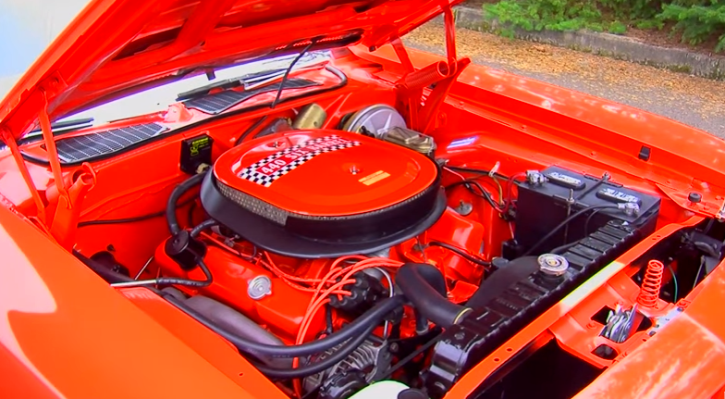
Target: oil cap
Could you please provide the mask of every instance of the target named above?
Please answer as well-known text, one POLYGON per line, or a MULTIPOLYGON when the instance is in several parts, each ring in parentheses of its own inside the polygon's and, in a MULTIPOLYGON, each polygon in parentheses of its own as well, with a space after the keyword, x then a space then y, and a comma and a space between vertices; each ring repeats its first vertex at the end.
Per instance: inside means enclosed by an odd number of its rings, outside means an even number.
POLYGON ((568 270, 569 264, 567 260, 563 256, 555 254, 543 254, 538 257, 538 262, 540 271, 545 274, 551 276, 562 276, 568 270))

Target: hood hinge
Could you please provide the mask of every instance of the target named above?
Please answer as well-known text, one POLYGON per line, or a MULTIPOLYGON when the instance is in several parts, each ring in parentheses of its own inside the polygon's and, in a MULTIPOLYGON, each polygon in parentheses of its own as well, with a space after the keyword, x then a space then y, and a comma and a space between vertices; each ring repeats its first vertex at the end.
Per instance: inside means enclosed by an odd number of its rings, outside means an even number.
POLYGON ((48 104, 47 93, 43 92, 45 103, 39 114, 39 120, 44 142, 48 156, 48 160, 54 180, 55 190, 47 190, 46 197, 55 207, 55 211, 49 225, 51 234, 61 246, 67 249, 73 249, 81 206, 86 194, 96 183, 95 172, 89 163, 83 163, 81 171, 75 179, 71 178, 70 187, 66 187, 52 130, 47 110, 48 104), (58 195, 47 195, 54 191, 58 195))
POLYGON ((407 72, 396 84, 398 91, 398 103, 402 106, 407 124, 412 129, 427 134, 436 127, 441 116, 438 112, 442 103, 462 71, 470 62, 469 58, 458 59, 455 38, 455 16, 449 2, 445 0, 440 0, 445 24, 447 62, 439 61, 419 70, 413 70, 408 55, 399 39, 391 41, 400 60, 407 72), (426 97, 424 94, 424 88, 429 88, 430 92, 426 97))
POLYGON ((29 171, 20 151, 15 137, 7 128, 0 126, 0 134, 5 144, 9 147, 18 168, 29 190, 37 209, 37 218, 42 227, 46 228, 46 211, 45 204, 42 199, 40 194, 33 181, 29 171))

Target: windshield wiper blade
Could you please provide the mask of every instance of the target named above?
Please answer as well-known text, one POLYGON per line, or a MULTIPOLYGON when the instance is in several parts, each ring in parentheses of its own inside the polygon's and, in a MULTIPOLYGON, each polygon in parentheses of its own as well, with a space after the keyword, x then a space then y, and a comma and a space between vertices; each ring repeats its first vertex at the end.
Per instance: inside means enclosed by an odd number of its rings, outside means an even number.
MULTIPOLYGON (((91 117, 87 118, 80 118, 55 122, 50 125, 54 136, 56 136, 91 127, 93 126, 94 118, 91 117)), ((19 142, 19 144, 23 144, 42 138, 42 130, 38 128, 27 133, 19 142)))
POLYGON ((231 78, 216 82, 178 94, 176 100, 178 102, 192 99, 207 95, 215 89, 229 90, 243 85, 245 91, 252 90, 274 82, 284 76, 285 69, 274 69, 245 75, 238 77, 231 78))
MULTIPOLYGON (((276 83, 264 85, 255 89, 243 91, 237 91, 231 90, 190 99, 183 103, 186 108, 194 108, 208 114, 215 115, 219 114, 259 94, 278 91, 282 83, 278 82, 276 83)), ((291 89, 301 89, 323 85, 320 83, 300 78, 295 78, 287 81, 283 88, 284 90, 291 89)))

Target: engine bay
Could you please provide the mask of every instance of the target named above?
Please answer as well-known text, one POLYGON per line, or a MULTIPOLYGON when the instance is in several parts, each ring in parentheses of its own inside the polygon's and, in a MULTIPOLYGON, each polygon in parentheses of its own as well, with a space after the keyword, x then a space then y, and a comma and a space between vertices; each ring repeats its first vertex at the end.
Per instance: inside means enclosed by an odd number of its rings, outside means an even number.
MULTIPOLYGON (((330 399, 367 398, 382 392, 409 392, 410 397, 443 398, 472 370, 489 360, 496 370, 516 357, 516 364, 480 382, 474 397, 526 397, 557 379, 558 384, 549 397, 569 397, 655 333, 664 319, 684 306, 678 303, 722 261, 725 229, 712 219, 695 219, 645 179, 558 147, 556 143, 513 125, 480 104, 449 98, 434 107, 430 124, 412 123, 410 103, 400 94, 424 88, 433 97, 425 69, 420 83, 393 84, 378 64, 347 55, 336 62, 340 68, 306 71, 278 107, 275 90, 261 91, 247 104, 229 103, 223 118, 209 118, 222 111, 192 96, 165 114, 112 124, 112 129, 144 124, 160 125, 154 136, 114 152, 85 156, 78 143, 91 135, 82 131, 57 140, 60 159, 76 183, 92 173, 72 246, 74 254, 133 302, 138 286, 150 290, 221 337, 290 397, 330 399), (587 306, 571 307, 566 312, 582 312, 567 324, 551 322, 552 334, 546 342, 533 344, 536 332, 527 328, 573 297, 587 306), (529 363, 547 368, 543 354, 591 372, 578 383, 559 376, 530 380, 529 363), (581 287, 611 265, 618 265, 618 288, 582 296, 581 287), (682 226, 666 234, 657 232, 671 223, 682 226), (521 351, 508 343, 521 339, 521 351)), ((24 155, 39 170, 47 168, 45 149, 39 142, 24 147, 24 155)), ((46 196, 58 195, 49 183, 46 196)))

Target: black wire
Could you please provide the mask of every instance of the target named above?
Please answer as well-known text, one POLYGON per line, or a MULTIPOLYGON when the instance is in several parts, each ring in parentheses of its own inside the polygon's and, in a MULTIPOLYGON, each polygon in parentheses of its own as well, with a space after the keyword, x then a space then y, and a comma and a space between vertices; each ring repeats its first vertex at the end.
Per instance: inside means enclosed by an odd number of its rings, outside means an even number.
POLYGON ((169 277, 160 277, 153 280, 156 284, 161 285, 180 285, 193 287, 197 288, 201 288, 209 286, 213 281, 213 277, 209 269, 203 260, 200 257, 197 261, 197 264, 204 274, 205 276, 205 280, 194 280, 181 278, 169 277))
MULTIPOLYGON (((78 223, 78 228, 82 227, 98 225, 105 225, 120 224, 133 223, 164 216, 166 215, 166 210, 153 213, 134 217, 127 218, 113 219, 105 219, 97 220, 85 221, 78 223)), ((178 204, 177 207, 182 207, 196 201, 196 195, 178 204)))
POLYGON ((587 218, 584 225, 584 234, 585 236, 589 234, 589 225, 593 217, 598 213, 600 209, 597 209, 593 211, 587 218))
POLYGON ((257 369, 268 377, 278 379, 285 379, 302 378, 319 373, 332 367, 344 360, 362 344, 374 330, 378 326, 372 325, 366 329, 363 333, 350 340, 343 346, 335 350, 333 354, 320 361, 306 366, 293 369, 278 369, 259 364, 254 364, 257 369))
MULTIPOLYGON (((181 285, 200 288, 210 285, 213 281, 213 277, 209 269, 201 257, 198 255, 197 264, 204 274, 205 276, 205 280, 194 280, 181 278, 165 277, 160 277, 153 280, 160 285, 181 285)), ((212 219, 208 219, 191 229, 190 235, 193 239, 196 237, 204 230, 218 224, 219 223, 212 219)))
POLYGON ((597 209, 606 209, 611 208, 618 209, 617 205, 601 205, 597 206, 591 206, 584 208, 569 216, 556 226, 548 233, 538 241, 529 248, 522 256, 526 256, 530 254, 549 239, 555 234, 575 219, 587 212, 597 209))
POLYGON ((554 248, 549 252, 555 254, 560 254, 573 247, 580 243, 580 239, 576 241, 554 248))
POLYGON ((325 309, 326 315, 325 313, 326 321, 326 328, 325 333, 328 335, 333 333, 333 321, 332 306, 328 304, 326 306, 325 304, 325 309))
POLYGON ((452 252, 469 261, 485 267, 491 266, 491 263, 475 257, 469 254, 465 251, 455 246, 445 243, 437 241, 431 241, 427 243, 430 246, 436 246, 444 248, 452 252))
POLYGON ((395 372, 406 364, 438 342, 443 336, 443 332, 440 333, 431 339, 431 340, 421 346, 404 358, 399 361, 393 366, 389 369, 387 373, 378 380, 384 380, 390 377, 395 372))
POLYGON ((462 185, 472 193, 477 196, 483 198, 495 209, 502 211, 501 204, 497 203, 485 189, 477 182, 473 180, 462 180, 450 184, 445 187, 446 189, 461 185, 462 185), (481 193, 477 192, 472 189, 471 185, 475 186, 481 193))
POLYGON ((235 142, 235 146, 240 144, 243 140, 253 132, 258 129, 261 125, 268 117, 268 115, 264 115, 253 124, 246 130, 240 136, 235 142))
POLYGON ((282 78, 282 80, 278 90, 275 98, 270 107, 270 109, 274 109, 279 102, 282 93, 285 85, 287 83, 289 75, 294 66, 309 50, 315 43, 316 45, 316 40, 313 39, 292 61, 289 65, 282 78))
POLYGON ((218 225, 217 221, 213 219, 208 219, 193 228, 190 232, 190 236, 195 239, 202 231, 212 227, 218 225))
MULTIPOLYGON (((292 61, 289 65, 284 74, 281 82, 276 94, 275 98, 271 104, 269 109, 274 109, 279 102, 285 85, 294 66, 309 50, 315 43, 314 39, 310 44, 305 47, 292 61)), ((247 129, 235 142, 235 146, 240 144, 244 139, 261 126, 267 119, 269 115, 264 115, 247 129)))
MULTIPOLYGON (((445 167, 455 171, 458 172, 463 172, 474 173, 484 175, 490 175, 491 171, 488 170, 472 168, 456 166, 445 165, 445 167)), ((504 179, 508 179, 508 176, 503 175, 499 173, 493 173, 493 175, 504 179)))

